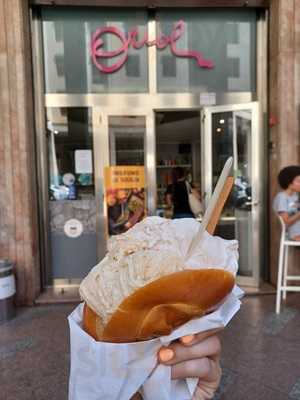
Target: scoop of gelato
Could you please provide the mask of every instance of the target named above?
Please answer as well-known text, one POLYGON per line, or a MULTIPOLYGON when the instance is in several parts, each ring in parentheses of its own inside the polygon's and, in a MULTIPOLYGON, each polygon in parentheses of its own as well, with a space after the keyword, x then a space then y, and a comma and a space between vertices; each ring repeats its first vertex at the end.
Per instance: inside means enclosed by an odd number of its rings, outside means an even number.
POLYGON ((137 289, 163 276, 186 269, 217 268, 225 269, 235 275, 238 268, 238 245, 236 240, 225 240, 221 238, 212 236, 205 232, 200 243, 189 256, 187 256, 190 245, 199 228, 200 224, 194 219, 185 219, 171 220, 158 217, 148 217, 123 234, 111 237, 108 242, 108 253, 100 263, 94 267, 82 282, 79 289, 81 297, 93 311, 99 315, 105 325, 122 301, 137 289))

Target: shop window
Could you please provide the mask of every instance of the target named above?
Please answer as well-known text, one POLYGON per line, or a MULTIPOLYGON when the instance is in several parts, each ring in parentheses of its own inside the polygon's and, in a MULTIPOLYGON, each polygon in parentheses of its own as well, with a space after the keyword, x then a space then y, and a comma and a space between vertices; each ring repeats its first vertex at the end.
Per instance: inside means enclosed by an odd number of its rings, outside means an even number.
POLYGON ((175 34, 179 35, 174 46, 168 45, 165 49, 157 51, 157 66, 158 92, 256 92, 256 22, 257 18, 255 10, 198 9, 180 10, 173 9, 166 11, 162 10, 157 13, 157 37, 172 37, 176 24, 180 23, 175 34), (166 61, 168 57, 174 59, 175 70, 170 71, 169 61, 166 61), (196 53, 199 57, 201 66, 197 65, 196 53), (190 54, 185 56, 182 54, 190 54))
POLYGON ((59 54, 55 55, 55 60, 57 76, 59 77, 63 77, 64 75, 64 59, 62 55, 57 55, 59 54))
POLYGON ((239 43, 239 39, 238 24, 233 22, 228 22, 227 25, 226 34, 226 38, 227 42, 233 44, 237 44, 239 43))
MULTIPOLYGON (((143 39, 147 37, 149 16, 147 10, 134 10, 129 9, 69 8, 42 8, 43 37, 46 93, 147 93, 149 89, 148 84, 148 46, 143 43, 143 39), (131 41, 127 44, 129 36, 131 41)), ((157 51, 157 86, 159 92, 256 92, 256 29, 257 17, 255 9, 204 9, 179 9, 156 11, 157 40, 169 38, 166 45, 162 44, 157 51), (172 45, 172 36, 177 38, 172 45)))
POLYGON ((126 72, 126 76, 129 77, 133 77, 138 78, 140 75, 140 63, 141 61, 139 56, 137 55, 131 55, 128 59, 126 65, 125 64, 126 72))
POLYGON ((99 74, 99 72, 95 66, 93 64, 92 66, 92 82, 94 87, 97 86, 101 85, 105 87, 106 85, 107 87, 107 76, 103 74, 99 74))
POLYGON ((122 116, 118 117, 110 117, 109 120, 110 155, 110 164, 119 166, 124 165, 130 165, 143 166, 145 154, 144 150, 145 142, 145 136, 146 126, 144 117, 130 116, 122 116))
POLYGON ((62 42, 63 40, 63 26, 62 22, 59 22, 59 21, 54 25, 55 35, 55 40, 58 42, 62 42))
POLYGON ((165 77, 176 77, 176 60, 171 56, 162 56, 162 75, 165 77))
POLYGON ((130 45, 127 49, 124 43, 129 32, 136 27, 138 31, 138 39, 142 39, 147 33, 148 16, 146 11, 140 10, 122 9, 118 10, 112 9, 71 7, 65 8, 50 8, 44 7, 41 12, 43 31, 43 38, 46 93, 113 93, 148 92, 148 47, 144 46, 137 50, 130 45), (97 55, 97 50, 105 52, 119 52, 119 54, 111 57, 102 57, 97 55), (99 38, 104 41, 103 46, 97 48, 93 46, 99 38), (106 30, 111 28, 118 30, 118 35, 106 30), (64 69, 59 66, 64 65, 64 69))
POLYGON ((92 133, 91 116, 88 108, 47 108, 47 115, 48 154, 49 166, 49 200, 53 201, 68 200, 73 200, 94 199, 94 186, 92 133))
POLYGON ((51 263, 51 269, 47 270, 44 279, 46 285, 61 284, 71 280, 81 280, 97 262, 96 206, 94 180, 92 123, 91 110, 87 108, 53 108, 46 109, 47 127, 48 163, 48 188, 49 198, 48 202, 49 220, 49 240, 51 263))

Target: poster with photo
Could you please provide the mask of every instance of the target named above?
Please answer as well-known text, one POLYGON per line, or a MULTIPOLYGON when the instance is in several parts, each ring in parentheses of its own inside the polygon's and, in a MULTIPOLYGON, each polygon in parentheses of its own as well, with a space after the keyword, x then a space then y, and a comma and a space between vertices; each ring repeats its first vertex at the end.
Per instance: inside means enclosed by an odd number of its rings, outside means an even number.
POLYGON ((104 180, 105 188, 105 198, 107 210, 108 229, 109 235, 115 235, 125 232, 134 225, 145 217, 146 213, 145 179, 144 166, 111 166, 105 168, 104 180))

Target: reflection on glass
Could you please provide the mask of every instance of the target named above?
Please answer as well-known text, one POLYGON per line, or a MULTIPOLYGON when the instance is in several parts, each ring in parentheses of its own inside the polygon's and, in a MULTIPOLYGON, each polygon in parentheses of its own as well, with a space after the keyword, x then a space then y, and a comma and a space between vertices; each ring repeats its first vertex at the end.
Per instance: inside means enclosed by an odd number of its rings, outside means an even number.
POLYGON ((146 126, 145 117, 133 116, 116 116, 112 117, 109 117, 109 130, 110 152, 110 165, 144 165, 144 159, 145 155, 144 148, 146 126))
POLYGON ((93 135, 90 110, 86 108, 47 108, 46 112, 47 122, 48 164, 49 200, 48 204, 50 224, 51 270, 47 272, 46 283, 52 285, 54 280, 82 279, 97 262, 96 215, 96 207, 94 183, 93 156, 93 135))
POLYGON ((59 8, 44 7, 41 12, 43 32, 45 79, 46 93, 83 93, 148 92, 148 57, 147 46, 137 49, 125 45, 128 32, 137 27, 139 38, 143 38, 147 33, 147 15, 145 11, 139 10, 112 9, 90 8, 85 9, 77 7, 59 8), (92 46, 94 35, 101 29, 116 29, 120 36, 118 36, 111 32, 105 32, 96 36, 95 41, 103 41, 103 46, 98 45, 97 50, 104 52, 118 53, 116 56, 92 58, 92 46), (106 73, 102 71, 101 66, 105 68, 117 66, 119 62, 123 63, 122 67, 113 69, 113 73, 106 73))
POLYGON ((253 272, 253 261, 251 255, 253 249, 252 244, 253 231, 252 230, 252 198, 251 187, 252 183, 251 168, 251 141, 252 131, 251 120, 252 116, 251 111, 247 110, 237 111, 219 113, 214 113, 212 118, 213 178, 213 187, 215 185, 225 162, 228 157, 233 156, 234 160, 234 168, 235 184, 231 195, 224 208, 223 215, 221 220, 217 228, 217 234, 229 239, 237 238, 239 241, 240 254, 239 269, 239 274, 243 276, 252 276, 253 272))
POLYGON ((183 33, 176 42, 176 49, 187 51, 200 52, 204 60, 212 60, 214 68, 200 68, 194 58, 176 57, 169 46, 162 50, 157 51, 158 92, 211 92, 232 92, 255 91, 256 61, 256 10, 248 10, 201 9, 189 10, 159 10, 157 14, 157 36, 164 35, 170 36, 176 22, 183 21, 185 27, 183 33))
POLYGON ((172 172, 175 167, 182 167, 188 180, 200 194, 201 182, 201 175, 200 168, 201 164, 200 141, 200 121, 199 112, 191 111, 182 111, 178 112, 156 112, 156 154, 157 164, 156 168, 157 186, 157 214, 168 218, 172 218, 172 209, 166 204, 166 192, 168 188, 172 183, 172 172))
POLYGON ((94 198, 94 188, 92 144, 93 144, 91 118, 89 110, 85 108, 47 108, 47 115, 48 148, 49 170, 49 200, 73 200, 94 198))
POLYGON ((108 221, 108 229, 109 235, 117 235, 125 232, 145 217, 146 213, 145 179, 144 162, 145 153, 144 148, 146 128, 146 121, 144 116, 110 116, 109 122, 110 162, 109 174, 107 171, 106 192, 106 201, 108 221))

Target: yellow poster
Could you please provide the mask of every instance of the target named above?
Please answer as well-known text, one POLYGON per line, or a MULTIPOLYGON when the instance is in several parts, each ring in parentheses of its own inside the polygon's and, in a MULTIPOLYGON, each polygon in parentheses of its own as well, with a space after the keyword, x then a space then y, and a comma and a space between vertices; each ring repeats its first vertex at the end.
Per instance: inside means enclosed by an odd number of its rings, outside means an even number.
POLYGON ((112 166, 105 168, 104 178, 105 190, 105 196, 107 208, 108 224, 108 230, 110 235, 115 235, 125 232, 130 228, 143 219, 146 214, 145 181, 144 166, 112 166))

